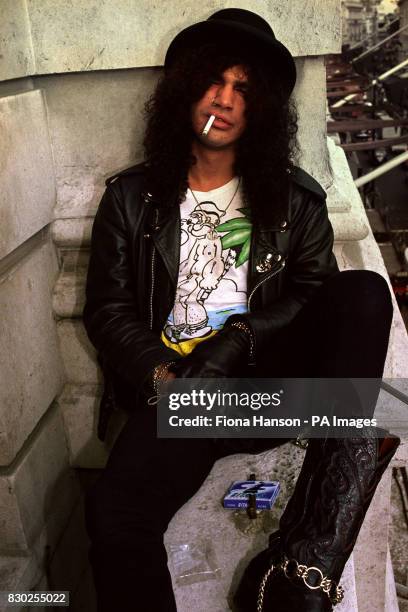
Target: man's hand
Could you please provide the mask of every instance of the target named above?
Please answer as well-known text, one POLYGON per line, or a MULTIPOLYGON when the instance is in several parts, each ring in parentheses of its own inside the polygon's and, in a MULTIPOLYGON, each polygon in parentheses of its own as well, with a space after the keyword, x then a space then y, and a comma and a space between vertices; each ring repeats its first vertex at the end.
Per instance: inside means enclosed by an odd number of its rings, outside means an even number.
POLYGON ((249 346, 249 338, 245 332, 235 327, 229 326, 220 331, 208 340, 202 342, 193 350, 191 354, 175 363, 171 368, 171 372, 174 372, 177 378, 223 378, 237 375, 240 366, 244 365, 248 362, 249 346))

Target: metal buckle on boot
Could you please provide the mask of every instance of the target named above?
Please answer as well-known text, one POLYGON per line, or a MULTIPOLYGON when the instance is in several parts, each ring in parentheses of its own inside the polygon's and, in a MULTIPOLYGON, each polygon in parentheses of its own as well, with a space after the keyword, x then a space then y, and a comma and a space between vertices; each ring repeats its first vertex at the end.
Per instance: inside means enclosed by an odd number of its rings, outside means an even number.
POLYGON ((319 589, 326 593, 333 604, 334 605, 342 601, 344 594, 344 588, 336 584, 333 580, 323 575, 323 573, 318 567, 314 566, 309 567, 298 563, 297 559, 288 559, 286 555, 280 567, 284 572, 287 578, 292 578, 295 576, 302 579, 306 587, 312 590, 316 590, 319 589), (319 576, 319 580, 317 584, 312 584, 308 581, 310 572, 314 571, 317 572, 319 576))
POLYGON ((305 585, 311 590, 318 589, 322 588, 323 581, 326 580, 321 570, 318 568, 314 566, 308 567, 302 566, 305 567, 305 568, 303 572, 302 578, 305 585), (313 571, 316 571, 319 575, 320 580, 318 584, 314 585, 310 584, 307 580, 309 576, 309 573, 313 571))

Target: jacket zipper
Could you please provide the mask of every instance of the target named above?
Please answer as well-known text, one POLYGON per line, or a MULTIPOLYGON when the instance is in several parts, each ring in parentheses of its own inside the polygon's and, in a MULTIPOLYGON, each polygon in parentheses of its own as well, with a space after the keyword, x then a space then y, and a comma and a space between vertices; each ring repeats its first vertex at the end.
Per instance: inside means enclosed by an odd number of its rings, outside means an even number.
MULTIPOLYGON (((149 316, 149 327, 152 332, 153 326, 153 297, 155 282, 155 261, 156 249, 153 239, 152 243, 153 247, 152 249, 151 272, 151 285, 149 305, 150 309, 149 316)), ((157 225, 158 219, 158 215, 159 211, 156 208, 155 215, 155 228, 157 225)))
POLYGON ((248 312, 251 312, 250 306, 251 300, 253 296, 255 291, 265 282, 276 275, 277 274, 282 271, 285 266, 285 260, 283 260, 279 268, 266 276, 259 281, 252 290, 248 299, 248 312))

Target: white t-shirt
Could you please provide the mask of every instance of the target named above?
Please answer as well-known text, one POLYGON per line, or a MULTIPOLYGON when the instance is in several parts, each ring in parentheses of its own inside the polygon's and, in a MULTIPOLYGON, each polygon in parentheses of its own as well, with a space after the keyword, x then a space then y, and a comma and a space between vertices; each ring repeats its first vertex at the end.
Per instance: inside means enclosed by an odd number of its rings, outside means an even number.
POLYGON ((235 177, 231 181, 219 188, 206 192, 194 191, 195 199, 189 189, 181 206, 181 229, 180 262, 177 291, 174 305, 162 333, 162 339, 166 345, 184 355, 189 353, 197 343, 210 337, 223 327, 224 322, 230 315, 247 312, 247 276, 252 226, 249 216, 249 210, 244 208, 239 178, 235 177))

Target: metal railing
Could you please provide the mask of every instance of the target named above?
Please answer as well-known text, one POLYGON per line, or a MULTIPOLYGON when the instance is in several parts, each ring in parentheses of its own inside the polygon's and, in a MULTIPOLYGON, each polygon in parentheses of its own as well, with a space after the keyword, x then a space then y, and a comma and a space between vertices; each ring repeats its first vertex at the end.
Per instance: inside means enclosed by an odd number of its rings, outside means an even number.
POLYGON ((357 188, 359 188, 369 182, 374 180, 387 172, 408 160, 408 151, 403 153, 379 166, 375 169, 360 177, 355 180, 354 182, 357 188))
POLYGON ((398 30, 370 48, 355 58, 351 61, 352 64, 356 62, 366 56, 372 53, 382 46, 384 44, 408 28, 408 24, 398 29, 398 30))

